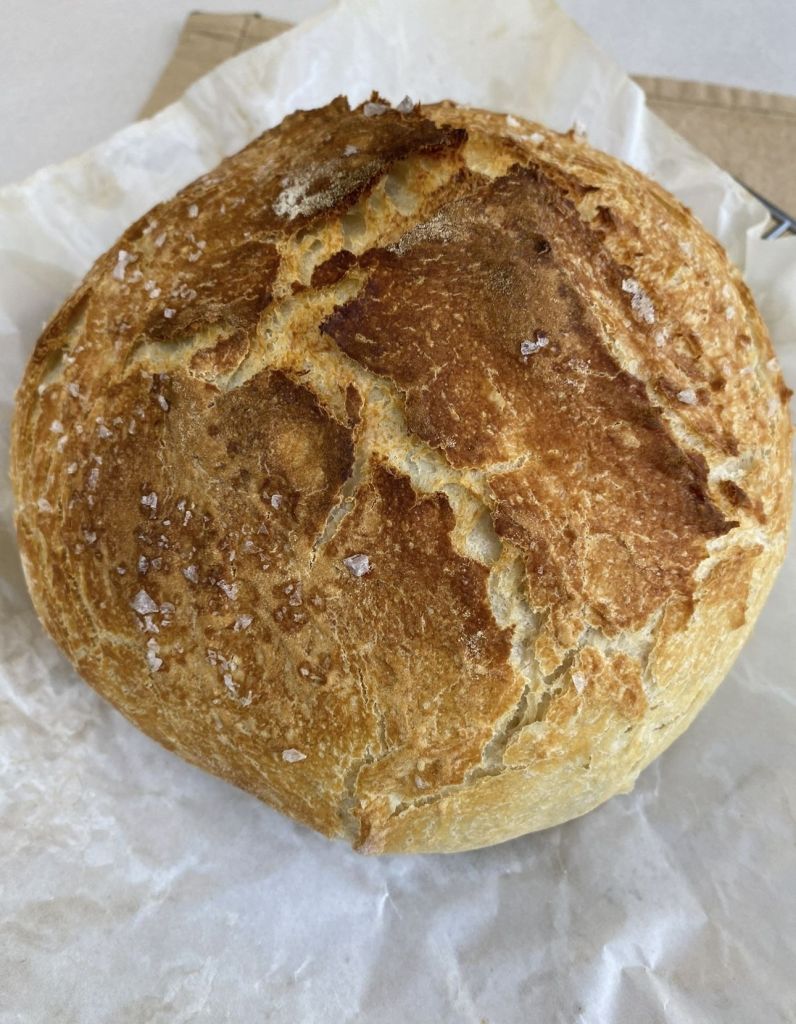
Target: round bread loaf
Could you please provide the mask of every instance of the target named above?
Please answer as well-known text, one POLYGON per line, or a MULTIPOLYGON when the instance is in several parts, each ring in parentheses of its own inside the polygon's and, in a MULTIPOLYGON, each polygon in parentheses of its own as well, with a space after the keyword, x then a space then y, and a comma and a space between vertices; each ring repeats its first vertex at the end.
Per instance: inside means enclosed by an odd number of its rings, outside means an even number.
POLYGON ((392 108, 375 97, 354 111, 343 97, 318 110, 300 111, 139 220, 97 264, 43 332, 19 392, 12 451, 18 534, 27 580, 41 620, 83 677, 137 726, 171 750, 329 836, 344 837, 362 852, 452 851, 483 846, 565 821, 630 788, 640 771, 684 730, 721 680, 755 621, 785 551, 790 497, 788 394, 751 295, 723 251, 687 210, 654 182, 582 141, 521 120, 447 104, 392 108))

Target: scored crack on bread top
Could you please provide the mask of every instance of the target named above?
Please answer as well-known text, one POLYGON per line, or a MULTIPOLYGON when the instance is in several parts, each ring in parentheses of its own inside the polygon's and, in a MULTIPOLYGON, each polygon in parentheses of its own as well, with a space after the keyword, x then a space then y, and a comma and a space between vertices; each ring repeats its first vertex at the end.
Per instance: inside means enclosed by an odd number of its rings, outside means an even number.
POLYGON ((341 835, 368 852, 460 849, 488 844, 581 814, 622 788, 685 728, 725 673, 754 621, 785 550, 790 488, 788 395, 751 295, 719 246, 679 203, 648 179, 576 138, 508 117, 446 105, 392 108, 376 98, 353 111, 342 97, 320 110, 298 112, 137 222, 96 265, 39 339, 19 395, 12 452, 19 541, 34 602, 47 628, 84 677, 136 724, 169 748, 329 835, 341 835))

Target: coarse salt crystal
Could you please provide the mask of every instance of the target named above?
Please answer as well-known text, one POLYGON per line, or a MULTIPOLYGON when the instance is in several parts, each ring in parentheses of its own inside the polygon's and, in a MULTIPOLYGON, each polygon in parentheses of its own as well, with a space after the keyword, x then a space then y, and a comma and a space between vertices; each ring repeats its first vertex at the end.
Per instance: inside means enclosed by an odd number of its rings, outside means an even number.
POLYGON ((307 755, 294 748, 290 748, 282 751, 282 760, 288 763, 296 763, 305 760, 307 755))
POLYGON ((163 664, 162 659, 158 657, 159 646, 153 637, 147 641, 147 648, 146 659, 150 671, 155 672, 159 670, 163 664))
POLYGON ((370 559, 368 555, 359 553, 360 554, 354 554, 343 559, 343 563, 346 567, 352 576, 359 578, 367 574, 371 569, 370 559))
POLYGON ((158 394, 156 397, 159 405, 163 411, 169 411, 170 406, 168 400, 162 394, 158 394))
POLYGON ((219 587, 230 600, 236 600, 238 593, 238 585, 235 583, 228 583, 221 579, 218 583, 219 587))
POLYGON ((153 244, 157 248, 162 247, 165 241, 167 236, 165 231, 159 234, 155 239, 153 244))
POLYGON ((147 573, 149 566, 149 560, 146 555, 141 555, 138 560, 137 565, 137 570, 139 574, 144 575, 147 573))
POLYGON ((166 307, 163 311, 163 316, 168 319, 170 319, 174 317, 176 313, 176 309, 170 307, 166 307))
POLYGON ((343 156, 348 157, 355 155, 359 153, 359 149, 355 145, 349 144, 344 147, 343 156))
POLYGON ((736 311, 733 307, 729 306, 725 310, 725 318, 729 321, 733 320, 736 315, 736 311))
POLYGON ((61 435, 56 443, 56 449, 60 454, 64 449, 68 441, 68 434, 61 435))
POLYGON ((134 261, 135 257, 125 250, 121 249, 117 254, 117 260, 112 273, 112 277, 118 281, 124 281, 128 264, 134 261))
POLYGON ((414 104, 409 95, 405 95, 399 104, 394 108, 399 112, 405 114, 411 113, 414 108, 414 104))
POLYGON ((113 434, 104 424, 100 424, 97 431, 98 436, 103 439, 113 438, 113 434))
POLYGON ((525 362, 528 357, 549 345, 549 337, 543 332, 537 331, 533 339, 526 339, 521 342, 520 347, 520 354, 525 362))
POLYGON ((94 490, 97 485, 99 477, 99 470, 96 466, 91 468, 87 476, 87 485, 89 490, 94 490))
POLYGON ((77 471, 79 465, 75 462, 71 462, 67 467, 66 471, 69 476, 74 475, 77 471))
POLYGON ((51 505, 49 501, 44 497, 40 497, 37 501, 37 506, 39 510, 44 513, 51 513, 53 510, 51 505))
POLYGON ((533 132, 529 138, 531 142, 535 145, 542 143, 545 139, 545 137, 542 133, 538 132, 533 132))
POLYGON ((198 582, 198 569, 196 565, 190 565, 182 570, 183 575, 189 582, 196 583, 198 582))
POLYGON ((57 419, 52 421, 50 427, 50 431, 57 434, 60 434, 64 433, 64 429, 63 425, 61 421, 57 419))
POLYGON ((79 397, 80 391, 79 384, 76 382, 70 382, 67 386, 67 390, 70 395, 75 398, 79 397))
POLYGON ((241 615, 236 620, 233 627, 235 631, 240 631, 248 629, 254 618, 250 615, 241 615))
POLYGON ((140 504, 145 507, 149 507, 153 512, 156 511, 158 502, 158 495, 154 492, 143 495, 140 500, 140 504))
POLYGON ((767 361, 766 365, 767 369, 771 372, 776 372, 778 369, 778 363, 776 358, 772 357, 767 361))
POLYGON ((150 596, 146 591, 142 589, 135 596, 131 602, 131 605, 135 611, 142 615, 151 614, 158 611, 158 605, 150 596))
POLYGON ((120 575, 125 575, 126 573, 126 569, 125 567, 121 565, 116 567, 116 572, 120 575))
POLYGON ((281 508, 283 499, 281 494, 276 493, 272 495, 270 499, 270 503, 273 508, 277 510, 281 508))
POLYGON ((151 615, 144 615, 144 631, 149 632, 159 633, 159 629, 153 620, 151 615))
POLYGON ((520 122, 512 115, 506 115, 506 122, 509 127, 516 128, 520 126, 520 122))
POLYGON ((572 674, 572 680, 578 694, 581 694, 584 690, 586 686, 586 678, 580 673, 576 672, 572 674))
POLYGON ((84 540, 89 546, 95 543, 97 538, 97 534, 93 531, 85 530, 83 532, 84 540))
POLYGON ((696 392, 690 388, 689 388, 678 391, 676 397, 681 403, 689 405, 696 405, 698 400, 696 392))
POLYGON ((198 216, 199 209, 197 204, 193 203, 194 204, 190 204, 187 210, 187 214, 189 218, 194 219, 198 216))
POLYGON ((650 298, 638 281, 631 278, 627 278, 622 281, 622 289, 631 295, 631 307, 636 316, 644 322, 650 324, 655 323, 655 314, 654 307, 650 298))

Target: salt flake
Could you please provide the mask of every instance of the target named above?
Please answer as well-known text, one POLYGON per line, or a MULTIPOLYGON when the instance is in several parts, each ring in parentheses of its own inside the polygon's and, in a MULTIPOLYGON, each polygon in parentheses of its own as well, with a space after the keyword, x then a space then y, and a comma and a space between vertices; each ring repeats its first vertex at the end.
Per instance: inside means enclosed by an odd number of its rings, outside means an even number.
POLYGON ((676 396, 679 401, 684 404, 693 406, 696 405, 698 400, 696 392, 690 388, 689 388, 678 391, 676 396))
POLYGON ((133 255, 125 250, 120 249, 117 255, 117 260, 112 273, 112 277, 118 281, 124 281, 126 273, 126 267, 136 259, 133 255))
POLYGON ((163 660, 158 656, 159 646, 153 637, 147 641, 147 649, 146 658, 148 666, 151 672, 155 672, 159 670, 163 664, 163 660))
POLYGON ((307 755, 294 748, 290 748, 282 751, 282 760, 288 763, 296 763, 305 760, 307 755))
POLYGON ((549 337, 544 332, 536 331, 533 339, 526 339, 521 342, 520 347, 520 353, 523 361, 527 361, 528 357, 549 345, 549 337))
POLYGON ((151 614, 158 611, 158 605, 150 596, 147 592, 142 589, 135 596, 131 602, 131 605, 135 611, 142 615, 151 614))
POLYGON ((648 324, 655 323, 655 312, 654 307, 650 298, 639 282, 631 278, 627 278, 622 281, 622 290, 631 295, 631 307, 637 318, 648 324))
POLYGON ((354 554, 343 559, 343 563, 351 574, 353 576, 357 578, 364 576, 371 570, 370 560, 368 555, 359 553, 361 554, 354 554))

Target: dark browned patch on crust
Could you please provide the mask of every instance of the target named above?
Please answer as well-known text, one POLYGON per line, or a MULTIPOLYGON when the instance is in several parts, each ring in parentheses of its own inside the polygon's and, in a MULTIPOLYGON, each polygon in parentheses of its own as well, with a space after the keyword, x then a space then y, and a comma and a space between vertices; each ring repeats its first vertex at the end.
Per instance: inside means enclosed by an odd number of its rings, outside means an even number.
MULTIPOLYGON (((589 303, 591 278, 578 272, 572 252, 583 252, 585 226, 559 190, 537 169, 519 169, 452 203, 389 250, 373 250, 363 262, 371 275, 359 296, 335 311, 321 327, 346 353, 372 371, 393 380, 404 393, 408 425, 458 467, 481 467, 522 457, 521 467, 492 476, 497 528, 526 551, 534 602, 584 609, 589 619, 609 631, 639 625, 672 593, 690 590, 692 571, 702 556, 705 540, 732 528, 708 498, 705 460, 680 450, 640 382, 621 369, 607 350, 589 303)), ((622 307, 621 272, 603 252, 605 287, 615 292, 617 308, 622 307)))
POLYGON ((728 501, 736 508, 751 509, 751 502, 747 494, 736 484, 730 480, 724 480, 719 483, 719 490, 728 501))
POLYGON ((323 288, 337 283, 357 261, 357 257, 353 252, 343 249, 334 254, 314 269, 311 279, 311 287, 316 288, 323 288))

